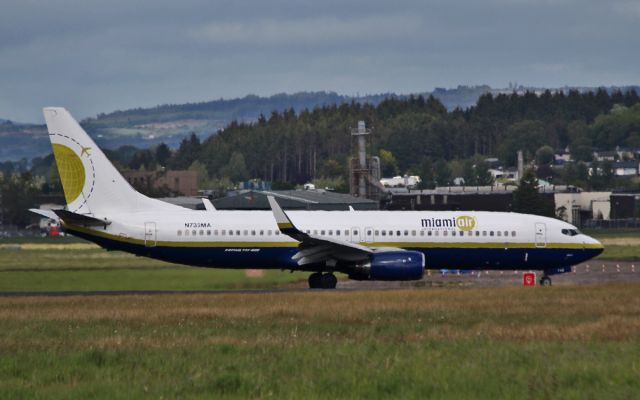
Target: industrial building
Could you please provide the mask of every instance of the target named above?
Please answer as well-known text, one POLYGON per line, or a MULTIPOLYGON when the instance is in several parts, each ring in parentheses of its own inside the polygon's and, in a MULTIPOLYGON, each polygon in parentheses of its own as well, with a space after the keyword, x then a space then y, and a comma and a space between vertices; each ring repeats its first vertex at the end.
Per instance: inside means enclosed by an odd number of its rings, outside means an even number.
MULTIPOLYGON (((539 188, 540 194, 544 200, 553 204, 557 217, 579 227, 637 226, 640 222, 640 193, 593 192, 581 191, 574 186, 562 186, 544 186, 539 188)), ((399 192, 391 192, 390 198, 382 207, 391 210, 453 210, 494 211, 507 212, 513 209, 513 193, 515 186, 494 185, 496 186, 466 187, 461 186, 441 187, 431 190, 414 190, 399 192)))
POLYGON ((185 196, 195 196, 198 191, 198 175, 197 171, 183 170, 162 170, 158 171, 124 171, 122 174, 127 181, 133 186, 137 188, 141 188, 146 187, 156 189, 168 188, 171 192, 181 194, 185 196))
POLYGON ((274 196, 283 208, 291 210, 348 210, 350 206, 357 210, 374 210, 378 209, 378 202, 366 198, 353 196, 346 194, 323 190, 293 190, 265 191, 250 190, 246 191, 240 191, 232 195, 211 200, 213 204, 217 209, 226 210, 246 210, 251 209, 268 210, 270 209, 267 198, 268 195, 274 196))
MULTIPOLYGON (((379 203, 373 200, 325 190, 285 190, 275 191, 242 190, 229 193, 231 194, 227 196, 210 200, 217 210, 271 210, 266 196, 274 196, 282 207, 289 210, 348 210, 350 206, 355 210, 375 210, 379 209, 379 203)), ((199 209, 205 209, 201 199, 196 197, 176 197, 160 199, 168 202, 188 208, 199 209)))

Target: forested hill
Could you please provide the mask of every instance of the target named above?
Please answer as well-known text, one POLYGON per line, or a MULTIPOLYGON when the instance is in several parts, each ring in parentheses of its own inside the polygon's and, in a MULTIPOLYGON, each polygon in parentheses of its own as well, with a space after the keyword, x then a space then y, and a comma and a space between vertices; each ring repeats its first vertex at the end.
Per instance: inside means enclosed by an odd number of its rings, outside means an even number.
POLYGON ((485 157, 498 157, 507 165, 514 165, 517 150, 524 149, 526 160, 532 160, 542 147, 550 150, 553 160, 553 150, 569 147, 575 160, 591 161, 592 150, 610 150, 617 146, 640 148, 640 100, 636 91, 607 93, 604 89, 583 94, 577 91, 535 94, 483 95, 476 106, 469 109, 449 111, 434 97, 412 96, 406 99, 390 98, 376 105, 352 103, 319 107, 312 110, 275 112, 252 123, 233 122, 217 135, 212 136, 202 142, 195 136, 183 142, 178 150, 169 156, 164 148, 161 161, 157 149, 139 151, 123 162, 131 168, 155 169, 159 166, 196 169, 212 181, 201 186, 206 187, 221 180, 235 182, 252 178, 301 184, 316 179, 332 181, 335 186, 346 185, 347 161, 353 148, 349 131, 362 119, 373 129, 371 153, 381 156, 384 176, 407 172, 419 174, 428 184, 448 185, 454 176, 466 175, 469 168, 485 157))
MULTIPOLYGON (((174 105, 164 105, 151 108, 140 108, 103 114, 82 121, 82 125, 101 147, 112 149, 125 145, 131 145, 144 148, 154 146, 162 142, 173 148, 177 147, 183 138, 193 132, 204 138, 224 128, 233 121, 241 123, 254 123, 261 115, 268 116, 274 111, 281 113, 287 110, 301 111, 352 103, 366 104, 376 107, 387 98, 398 100, 407 100, 410 96, 428 98, 429 93, 411 95, 383 94, 351 97, 330 92, 301 92, 294 94, 280 94, 268 97, 248 96, 243 98, 174 105)), ((9 160, 29 159, 47 154, 50 148, 44 125, 26 124, 17 124, 5 121, 0 124, 0 161, 9 160)), ((540 89, 529 89, 515 86, 508 89, 493 89, 488 86, 460 86, 453 89, 436 88, 431 94, 451 113, 457 108, 465 110, 475 105, 480 97, 488 93, 494 96, 515 92, 522 96, 526 93, 534 93, 541 95, 544 91, 540 89)), ((586 93, 590 88, 576 88, 577 92, 586 93)), ((611 95, 617 88, 607 88, 606 92, 611 95)), ((563 88, 564 93, 569 93, 569 88, 563 88)), ((634 88, 623 88, 623 93, 634 88)), ((550 93, 556 93, 559 89, 553 89, 550 93)))

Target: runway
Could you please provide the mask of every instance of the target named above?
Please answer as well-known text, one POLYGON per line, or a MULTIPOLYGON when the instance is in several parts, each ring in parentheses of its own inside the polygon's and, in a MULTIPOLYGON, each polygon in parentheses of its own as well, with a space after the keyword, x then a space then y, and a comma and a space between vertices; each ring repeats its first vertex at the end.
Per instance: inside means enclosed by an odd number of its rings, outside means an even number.
MULTIPOLYGON (((402 282, 340 280, 337 288, 332 290, 314 289, 307 288, 305 281, 285 286, 266 289, 186 290, 127 290, 105 291, 50 291, 0 292, 0 297, 29 297, 42 296, 46 297, 97 296, 132 296, 189 295, 259 295, 285 293, 317 293, 395 290, 399 289, 414 290, 474 288, 522 287, 522 275, 524 271, 492 271, 480 270, 464 273, 449 272, 445 273, 435 270, 428 270, 422 280, 402 282)), ((574 267, 573 272, 552 276, 554 286, 585 285, 604 283, 640 283, 640 262, 601 261, 580 264, 574 267)))

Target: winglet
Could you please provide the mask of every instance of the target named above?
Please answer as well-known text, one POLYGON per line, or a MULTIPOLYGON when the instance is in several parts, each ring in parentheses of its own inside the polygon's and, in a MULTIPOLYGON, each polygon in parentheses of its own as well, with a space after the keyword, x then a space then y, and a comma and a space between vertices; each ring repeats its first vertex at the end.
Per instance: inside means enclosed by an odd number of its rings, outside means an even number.
POLYGON ((208 198, 205 197, 201 199, 203 203, 206 211, 216 211, 216 208, 208 198))
POLYGON ((282 209, 277 202, 273 196, 267 196, 268 201, 273 213, 276 220, 277 225, 281 232, 288 235, 295 234, 300 232, 293 224, 289 218, 282 209))

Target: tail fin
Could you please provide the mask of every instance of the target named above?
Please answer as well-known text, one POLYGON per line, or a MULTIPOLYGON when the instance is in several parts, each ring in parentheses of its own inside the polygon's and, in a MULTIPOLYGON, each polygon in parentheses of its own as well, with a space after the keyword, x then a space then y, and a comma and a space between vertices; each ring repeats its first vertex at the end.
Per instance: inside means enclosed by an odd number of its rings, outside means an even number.
POLYGON ((154 199, 149 198, 141 194, 131 187, 99 148, 65 108, 49 107, 43 110, 55 158, 63 188, 68 210, 75 213, 84 214, 96 214, 103 215, 107 213, 122 212, 131 212, 158 209, 174 209, 180 207, 154 199))

